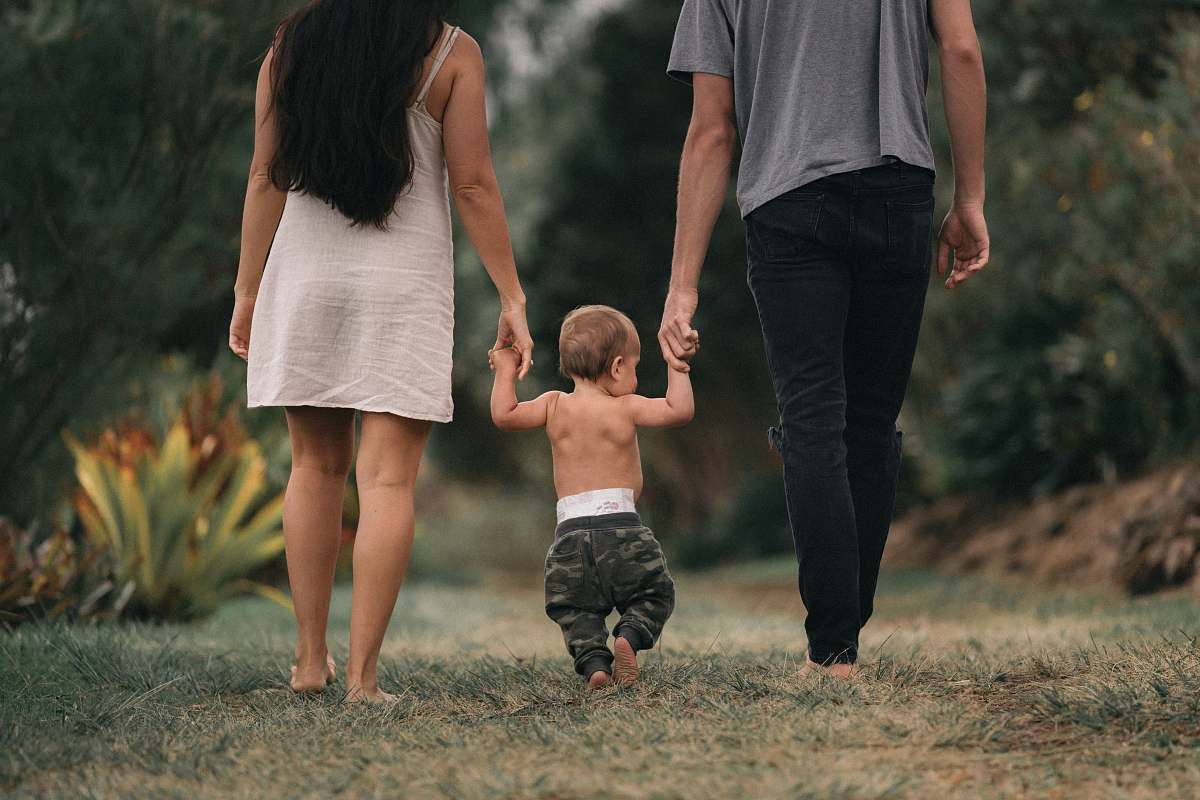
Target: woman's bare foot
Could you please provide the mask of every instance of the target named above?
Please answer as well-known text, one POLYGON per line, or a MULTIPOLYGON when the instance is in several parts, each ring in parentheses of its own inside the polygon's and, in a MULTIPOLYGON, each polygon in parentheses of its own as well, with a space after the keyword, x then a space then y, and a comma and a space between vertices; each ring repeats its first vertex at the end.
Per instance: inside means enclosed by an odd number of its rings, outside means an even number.
POLYGON ((818 676, 826 676, 841 679, 851 679, 857 675, 857 669, 854 664, 840 663, 835 663, 828 665, 822 665, 808 659, 799 674, 803 678, 818 676))
POLYGON ((386 704, 395 702, 398 698, 395 695, 385 692, 377 687, 369 691, 364 689, 360 686, 355 686, 348 689, 343 702, 351 703, 386 704))
MULTIPOLYGON (((331 654, 327 654, 326 661, 325 685, 332 684, 336 679, 336 668, 334 660, 331 654)), ((297 687, 297 665, 293 664, 290 669, 292 687, 294 691, 318 691, 324 686, 313 689, 301 689, 297 687)))
POLYGON ((614 668, 613 677, 616 684, 623 687, 632 685, 638 678, 640 670, 635 650, 624 637, 618 636, 614 642, 614 668))
POLYGON ((587 682, 588 689, 593 690, 599 689, 610 684, 610 678, 609 673, 599 670, 592 673, 587 682))

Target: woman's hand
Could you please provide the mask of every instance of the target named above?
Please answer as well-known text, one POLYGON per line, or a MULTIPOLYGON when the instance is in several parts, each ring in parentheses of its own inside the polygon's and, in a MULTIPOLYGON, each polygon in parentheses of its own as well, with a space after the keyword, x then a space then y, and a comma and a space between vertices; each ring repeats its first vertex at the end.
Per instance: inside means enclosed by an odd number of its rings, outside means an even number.
POLYGON ((247 360, 250 340, 252 319, 255 302, 254 298, 240 296, 236 299, 229 331, 229 347, 240 359, 247 360))
POLYGON ((533 364, 532 356, 533 344, 526 319, 525 308, 523 304, 502 308, 499 320, 497 337, 492 352, 511 346, 520 356, 520 366, 517 378, 523 380, 533 364))

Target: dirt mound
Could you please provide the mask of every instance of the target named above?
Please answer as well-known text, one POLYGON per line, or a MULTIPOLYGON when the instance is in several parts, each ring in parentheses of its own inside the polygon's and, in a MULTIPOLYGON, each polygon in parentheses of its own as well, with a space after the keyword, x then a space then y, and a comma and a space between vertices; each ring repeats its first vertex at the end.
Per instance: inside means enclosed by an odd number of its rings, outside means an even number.
POLYGON ((959 496, 909 514, 893 525, 884 562, 893 566, 936 566, 953 571, 1016 575, 1047 583, 1112 588, 1136 594, 1186 586, 1200 595, 1200 466, 1191 464, 1165 469, 1120 484, 1083 486, 1024 505, 994 505, 959 496))

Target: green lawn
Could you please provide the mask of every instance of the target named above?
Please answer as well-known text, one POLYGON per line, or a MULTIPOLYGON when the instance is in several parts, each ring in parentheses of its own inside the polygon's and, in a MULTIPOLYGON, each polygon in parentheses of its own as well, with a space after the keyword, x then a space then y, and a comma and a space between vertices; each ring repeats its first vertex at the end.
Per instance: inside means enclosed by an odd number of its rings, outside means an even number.
MULTIPOLYGON (((852 685, 796 679, 802 635, 791 562, 773 562, 706 575, 679 575, 679 605, 660 649, 644 656, 643 680, 636 688, 586 694, 570 671, 555 627, 542 613, 537 579, 463 587, 424 584, 406 587, 384 652, 385 687, 402 697, 388 708, 341 705, 339 686, 316 698, 295 698, 284 684, 291 643, 288 613, 261 600, 229 603, 216 618, 200 626, 26 627, 0 637, 0 794, 16 796, 191 797, 345 796, 603 798, 884 797, 1200 797, 1200 603, 1180 596, 1140 600, 1052 593, 977 579, 906 573, 885 575, 877 615, 865 636, 863 677, 852 685)), ((335 648, 342 657, 349 595, 339 590, 334 611, 335 648)))

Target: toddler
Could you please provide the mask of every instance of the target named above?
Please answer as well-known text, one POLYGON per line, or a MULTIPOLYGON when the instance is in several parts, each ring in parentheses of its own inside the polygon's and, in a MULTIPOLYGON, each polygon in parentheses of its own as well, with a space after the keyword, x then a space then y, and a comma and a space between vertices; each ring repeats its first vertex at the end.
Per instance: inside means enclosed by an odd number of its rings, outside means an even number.
POLYGON ((574 382, 573 392, 551 391, 529 402, 517 402, 514 384, 520 356, 509 348, 488 354, 495 378, 491 401, 492 419, 501 430, 512 431, 545 427, 552 447, 555 485, 558 497, 556 535, 545 562, 546 612, 561 628, 576 671, 595 689, 611 682, 627 686, 638 678, 637 651, 653 647, 674 607, 674 586, 661 549, 651 530, 643 526, 635 508, 643 483, 636 428, 681 426, 693 419, 694 401, 688 373, 669 369, 666 397, 652 399, 635 394, 641 341, 630 319, 612 307, 593 305, 576 309, 563 320, 560 337, 560 371, 574 382), (613 631, 614 643, 610 651, 606 617, 615 608, 621 616, 613 631))

